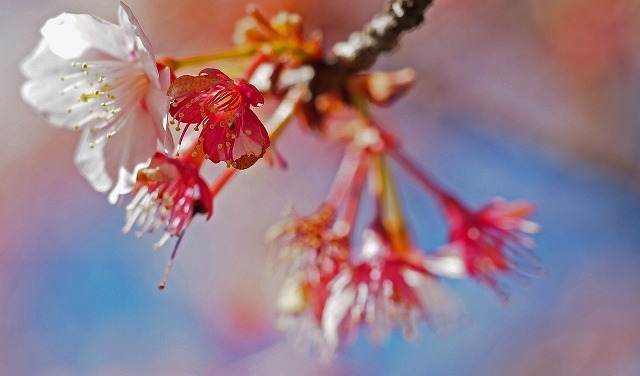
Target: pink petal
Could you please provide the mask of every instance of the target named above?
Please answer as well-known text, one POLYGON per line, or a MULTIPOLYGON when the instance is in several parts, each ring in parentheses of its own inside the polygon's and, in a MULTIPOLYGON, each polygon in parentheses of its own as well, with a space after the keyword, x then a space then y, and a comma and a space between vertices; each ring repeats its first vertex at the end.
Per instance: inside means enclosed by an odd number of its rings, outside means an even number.
POLYGON ((236 164, 235 168, 242 169, 246 169, 252 165, 263 156, 270 143, 268 133, 258 117, 248 108, 238 122, 239 132, 233 148, 233 159, 236 164))

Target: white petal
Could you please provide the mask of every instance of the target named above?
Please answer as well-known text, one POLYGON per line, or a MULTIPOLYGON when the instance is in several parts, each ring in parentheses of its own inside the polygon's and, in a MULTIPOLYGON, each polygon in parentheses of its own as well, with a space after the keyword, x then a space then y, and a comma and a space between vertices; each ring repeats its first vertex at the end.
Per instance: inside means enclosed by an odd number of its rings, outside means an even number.
POLYGON ((85 131, 76 151, 75 162, 81 173, 89 182, 94 189, 99 192, 105 192, 112 187, 113 182, 106 170, 104 156, 104 149, 105 143, 92 146, 89 140, 90 135, 89 131, 85 131))
POLYGON ((541 227, 538 223, 532 221, 526 220, 521 220, 519 224, 518 230, 522 232, 530 234, 534 234, 539 232, 541 227))
POLYGON ((113 204, 117 201, 118 195, 122 195, 131 192, 135 184, 136 175, 138 170, 149 165, 151 159, 158 147, 157 135, 153 137, 158 128, 157 123, 148 112, 140 111, 135 111, 129 120, 129 124, 125 124, 120 132, 106 142, 105 158, 107 161, 107 168, 118 168, 118 179, 109 196, 109 201, 113 204))
POLYGON ((64 59, 95 59, 99 57, 106 59, 110 58, 121 60, 127 60, 134 47, 133 39, 123 31, 121 27, 91 15, 62 13, 58 17, 48 20, 41 30, 44 39, 53 53, 64 59))
POLYGON ((33 52, 24 59, 20 66, 21 71, 27 78, 31 78, 46 75, 61 76, 70 72, 72 68, 71 63, 52 52, 45 40, 41 40, 33 51, 33 52))
POLYGON ((362 245, 361 256, 365 259, 369 260, 381 255, 385 254, 388 250, 388 244, 383 240, 378 232, 370 229, 365 229, 362 234, 362 245))
POLYGON ((467 278, 467 273, 466 266, 462 258, 460 250, 458 246, 454 244, 449 244, 444 246, 434 255, 425 255, 423 258, 423 263, 426 269, 431 273, 440 276, 457 279, 467 278))
POLYGON ((134 17, 121 8, 120 15, 122 26, 111 24, 98 18, 88 15, 63 14, 47 22, 42 29, 43 39, 36 48, 22 63, 21 69, 27 78, 31 79, 22 86, 22 95, 25 100, 46 117, 53 125, 70 129, 99 128, 108 125, 109 112, 130 103, 137 105, 143 97, 133 98, 139 90, 124 89, 125 96, 131 100, 127 103, 123 103, 121 92, 117 94, 117 103, 109 108, 100 108, 101 104, 112 100, 104 97, 87 100, 83 98, 103 88, 105 83, 111 86, 118 82, 130 82, 135 85, 136 79, 127 80, 127 76, 135 77, 141 74, 147 76, 156 91, 164 91, 162 84, 169 86, 169 71, 163 73, 161 83, 150 44, 134 17), (89 69, 82 68, 86 63, 89 69), (108 78, 103 84, 103 78, 108 78))
POLYGON ((75 161, 81 173, 95 189, 101 192, 111 191, 109 199, 113 204, 120 195, 130 192, 135 183, 135 177, 138 169, 147 166, 160 141, 164 139, 162 121, 167 109, 167 98, 164 92, 169 83, 168 69, 159 75, 149 40, 142 31, 138 22, 126 5, 121 4, 119 15, 120 25, 116 25, 90 15, 63 14, 46 22, 41 31, 43 39, 36 48, 22 63, 21 70, 29 80, 22 86, 22 97, 54 125, 71 129, 85 129, 75 156, 75 161))
POLYGON ((120 1, 120 7, 118 13, 119 22, 121 26, 131 37, 134 41, 135 49, 142 65, 150 78, 152 83, 157 89, 161 89, 159 78, 159 74, 157 69, 156 62, 152 46, 150 41, 143 31, 138 21, 128 6, 120 1))
POLYGON ((301 281, 294 277, 295 278, 288 278, 284 283, 280 290, 277 301, 277 306, 279 311, 285 313, 297 313, 302 311, 305 307, 305 303, 304 294, 301 287, 301 281))
POLYGON ((78 129, 105 126, 104 115, 104 109, 98 100, 81 101, 82 94, 89 94, 96 90, 96 78, 92 76, 93 82, 86 76, 81 73, 76 72, 62 76, 58 74, 45 75, 26 82, 22 87, 22 93, 23 99, 49 120, 52 125, 69 129, 78 129))
POLYGON ((169 153, 175 151, 175 145, 172 137, 166 137, 165 125, 168 120, 168 114, 169 100, 164 91, 149 88, 145 100, 145 104, 155 126, 152 134, 160 141, 164 143, 169 153), (165 138, 169 138, 166 141, 165 138))
POLYGON ((325 343, 332 351, 338 347, 340 342, 340 326, 347 314, 349 310, 354 304, 356 297, 356 291, 351 286, 343 289, 332 289, 330 296, 327 298, 322 315, 321 327, 325 343))
POLYGON ((86 132, 76 154, 75 161, 82 175, 89 181, 93 188, 100 192, 111 190, 108 200, 113 204, 117 202, 118 196, 130 193, 135 184, 136 175, 138 170, 147 166, 151 158, 157 149, 157 137, 149 137, 156 133, 158 128, 152 116, 147 111, 138 110, 129 112, 121 121, 125 122, 120 125, 120 131, 114 134, 111 138, 93 141, 96 136, 90 132, 86 132))

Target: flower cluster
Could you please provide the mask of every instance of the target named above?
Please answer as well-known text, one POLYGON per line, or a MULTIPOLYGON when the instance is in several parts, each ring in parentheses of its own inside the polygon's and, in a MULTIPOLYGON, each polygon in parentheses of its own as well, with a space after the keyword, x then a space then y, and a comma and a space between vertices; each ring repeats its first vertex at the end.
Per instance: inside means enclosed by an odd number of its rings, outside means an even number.
POLYGON ((263 157, 286 165, 273 146, 296 115, 304 129, 344 146, 344 155, 327 196, 313 213, 294 217, 274 226, 267 235, 284 280, 278 299, 279 323, 283 329, 312 340, 323 356, 330 357, 362 326, 368 326, 374 339, 381 342, 396 325, 408 336, 414 335, 421 321, 438 322, 452 315, 453 306, 443 287, 443 279, 471 277, 506 297, 503 279, 513 274, 531 275, 539 268, 530 236, 539 227, 528 219, 534 212, 533 204, 498 199, 475 211, 442 186, 407 155, 396 136, 373 118, 370 106, 389 105, 406 94, 417 78, 412 69, 389 72, 364 72, 342 64, 323 49, 319 32, 305 37, 300 16, 283 12, 269 20, 253 6, 235 32, 236 46, 230 50, 190 57, 157 59, 150 43, 130 9, 121 2, 116 25, 89 15, 62 14, 43 25, 41 42, 20 67, 27 78, 22 90, 23 98, 55 126, 82 132, 75 159, 80 172, 98 192, 108 193, 110 203, 126 203, 124 233, 137 228, 136 234, 163 231, 155 246, 160 247, 173 237, 177 240, 161 285, 163 289, 180 242, 196 214, 211 218, 216 194, 240 171, 248 170, 263 157), (422 250, 410 236, 415 229, 407 219, 392 167, 403 169, 439 207, 450 234, 444 245, 434 250, 422 250), (233 79, 212 64, 223 59, 233 59, 244 74, 233 79), (207 181, 203 169, 221 161, 228 167, 212 181, 207 181), (264 122, 254 111, 268 100, 274 101, 274 111, 264 122), (181 74, 184 67, 207 66, 196 75, 181 74), (361 208, 371 202, 374 214, 361 208))
POLYGON ((116 25, 90 15, 64 13, 48 21, 41 30, 42 41, 20 67, 28 80, 22 87, 23 98, 50 121, 52 125, 82 132, 82 138, 74 159, 81 173, 98 192, 108 192, 110 203, 121 202, 126 195, 133 195, 126 209, 126 223, 122 231, 127 232, 136 224, 140 229, 139 234, 163 228, 164 234, 155 245, 160 247, 172 236, 181 237, 196 213, 211 215, 215 190, 228 179, 229 174, 223 175, 211 188, 199 173, 205 159, 215 163, 223 161, 235 169, 246 169, 262 158, 271 141, 263 124, 250 107, 263 105, 264 98, 258 90, 242 78, 232 79, 218 69, 204 69, 197 77, 185 75, 177 77, 170 61, 164 62, 157 61, 151 44, 129 7, 121 2, 116 25), (176 148, 172 128, 185 125, 176 148), (190 125, 195 125, 195 135, 184 138, 190 125), (179 153, 179 148, 188 150, 185 157, 179 153))

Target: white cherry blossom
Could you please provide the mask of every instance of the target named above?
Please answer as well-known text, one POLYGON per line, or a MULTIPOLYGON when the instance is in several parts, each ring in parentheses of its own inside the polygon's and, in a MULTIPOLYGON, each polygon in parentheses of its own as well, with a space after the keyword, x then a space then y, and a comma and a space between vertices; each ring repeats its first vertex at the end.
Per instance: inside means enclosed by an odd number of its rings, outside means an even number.
POLYGON ((98 192, 109 192, 109 201, 114 204, 120 195, 129 193, 134 185, 137 170, 147 166, 155 152, 165 141, 163 122, 167 108, 166 90, 170 82, 170 69, 157 65, 150 43, 130 9, 120 2, 117 25, 91 15, 64 13, 47 21, 41 30, 42 38, 38 45, 22 64, 21 69, 27 80, 22 89, 22 98, 48 119, 53 126, 83 132, 74 160, 81 173, 98 192))

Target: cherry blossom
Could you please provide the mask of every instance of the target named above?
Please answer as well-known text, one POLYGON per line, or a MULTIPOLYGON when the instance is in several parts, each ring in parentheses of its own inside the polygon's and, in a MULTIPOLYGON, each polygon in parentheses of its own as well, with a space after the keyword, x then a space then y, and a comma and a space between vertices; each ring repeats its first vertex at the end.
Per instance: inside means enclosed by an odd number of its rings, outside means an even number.
POLYGON ((200 131, 196 151, 201 147, 207 158, 214 162, 226 161, 227 165, 239 169, 247 169, 263 156, 270 144, 269 136, 264 126, 250 107, 260 106, 265 102, 261 93, 251 84, 241 79, 232 80, 218 69, 207 68, 201 71, 198 76, 181 75, 172 83, 168 91, 171 101, 169 113, 179 123, 176 130, 180 130, 180 124, 188 125, 181 132, 180 143, 191 124, 195 124, 194 130, 200 131))
POLYGON ((531 251, 534 245, 534 241, 525 234, 534 234, 540 229, 537 224, 527 219, 534 211, 534 206, 526 202, 508 202, 498 198, 477 211, 472 211, 461 205, 457 200, 449 199, 445 204, 450 230, 450 242, 439 251, 439 256, 459 257, 463 260, 468 274, 502 293, 496 277, 500 274, 515 272, 526 273, 535 269, 537 260, 531 251))
MULTIPOLYGON (((527 202, 494 201, 473 211, 406 154, 401 138, 387 125, 380 123, 372 106, 389 106, 406 95, 417 79, 413 68, 389 72, 367 70, 381 54, 396 45, 400 34, 420 24, 425 6, 401 1, 389 6, 346 41, 325 50, 320 32, 304 33, 301 17, 284 11, 269 19, 254 6, 248 6, 248 16, 239 23, 234 35, 236 44, 231 50, 211 51, 191 56, 163 56, 157 61, 150 42, 127 5, 120 3, 117 25, 90 15, 64 13, 44 23, 41 42, 20 66, 27 80, 22 89, 22 97, 55 127, 82 132, 74 160, 81 173, 98 192, 107 193, 110 203, 126 203, 124 232, 159 234, 156 249, 176 239, 159 289, 164 288, 182 240, 195 215, 213 216, 213 200, 231 179, 263 158, 285 167, 284 159, 273 147, 296 117, 304 129, 326 141, 326 155, 344 152, 327 195, 310 215, 293 217, 272 227, 268 233, 282 285, 277 298, 278 325, 327 360, 365 328, 377 344, 385 340, 392 330, 400 328, 406 337, 413 337, 421 323, 440 325, 455 317, 456 305, 443 288, 447 278, 469 278, 492 288, 506 298, 501 282, 505 276, 529 275, 539 271, 530 235, 538 231, 538 225, 529 220, 535 207, 527 202), (422 217, 404 213, 424 209, 413 195, 405 196, 404 181, 396 179, 394 169, 400 167, 439 208, 441 217, 448 229, 448 238, 428 253, 411 238, 417 227, 425 238, 436 234, 433 226, 413 223, 422 217), (205 160, 230 166, 208 183, 203 177, 214 177, 205 160), (193 75, 195 67, 231 67, 242 76, 232 78, 218 69, 206 68, 193 75), (254 111, 265 103, 265 95, 273 104, 259 110, 267 121, 263 122, 254 111)), ((250 192, 262 201, 278 189, 268 189, 271 184, 256 184, 250 192)), ((321 187, 322 169, 311 162, 303 177, 314 177, 312 184, 321 187)))
POLYGON ((320 276, 336 270, 340 264, 349 258, 350 246, 347 236, 334 227, 335 219, 335 209, 329 206, 323 206, 309 216, 291 219, 272 227, 267 235, 268 239, 277 251, 278 261, 285 266, 285 269, 302 270, 308 274, 307 279, 317 280, 320 276))
POLYGON ((379 226, 367 228, 362 234, 363 240, 359 255, 356 259, 342 262, 339 270, 321 275, 317 283, 312 284, 299 273, 286 280, 280 298, 279 305, 282 315, 279 322, 283 329, 296 332, 304 337, 321 357, 330 358, 338 348, 355 335, 361 324, 369 327, 372 338, 378 343, 383 341, 395 326, 401 326, 406 337, 414 336, 419 321, 427 320, 441 323, 453 316, 455 308, 448 296, 440 286, 438 280, 423 264, 423 254, 412 248, 398 250, 392 246, 386 232, 379 226))
POLYGON ((170 82, 170 70, 156 63, 151 44, 132 12, 125 4, 121 3, 118 13, 119 24, 113 24, 91 15, 64 13, 47 21, 41 30, 42 39, 36 48, 20 67, 28 80, 22 87, 22 96, 27 102, 48 119, 53 126, 83 132, 75 157, 75 161, 81 173, 98 192, 109 192, 109 202, 115 203, 119 195, 129 193, 134 185, 137 170, 147 165, 165 136, 163 125, 167 104, 166 90, 170 82))
POLYGON ((137 181, 135 189, 135 195, 126 207, 126 222, 122 232, 129 232, 134 225, 139 226, 138 237, 145 232, 152 232, 159 228, 164 226, 165 233, 155 245, 155 247, 160 247, 172 236, 180 236, 189 225, 194 215, 198 213, 207 214, 208 218, 212 215, 212 196, 205 181, 199 176, 199 163, 189 156, 185 158, 171 158, 161 153, 156 153, 148 167, 139 170, 137 174, 137 181))

